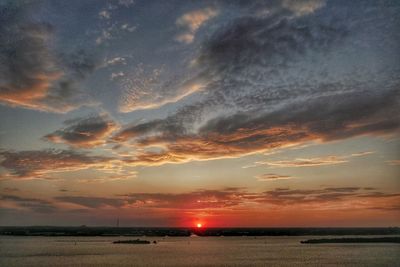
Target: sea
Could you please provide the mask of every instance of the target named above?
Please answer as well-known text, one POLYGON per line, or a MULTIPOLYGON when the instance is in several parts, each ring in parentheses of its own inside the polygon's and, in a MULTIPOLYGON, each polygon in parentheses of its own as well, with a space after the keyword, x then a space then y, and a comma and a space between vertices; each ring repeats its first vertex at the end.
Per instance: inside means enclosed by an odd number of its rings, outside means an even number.
MULTIPOLYGON (((300 244, 300 241, 317 237, 308 236, 250 237, 201 237, 197 236, 185 237, 141 237, 142 240, 156 241, 156 244, 112 244, 115 240, 135 239, 131 237, 49 237, 39 236, 35 237, 23 236, 0 236, 0 267, 13 267, 18 266, 35 267, 110 266, 116 267, 127 266, 188 266, 192 267, 199 266, 347 266, 400 266, 400 244, 381 243, 373 244, 369 243, 361 244, 300 244)), ((332 236, 318 236, 317 238, 332 238, 332 236)))

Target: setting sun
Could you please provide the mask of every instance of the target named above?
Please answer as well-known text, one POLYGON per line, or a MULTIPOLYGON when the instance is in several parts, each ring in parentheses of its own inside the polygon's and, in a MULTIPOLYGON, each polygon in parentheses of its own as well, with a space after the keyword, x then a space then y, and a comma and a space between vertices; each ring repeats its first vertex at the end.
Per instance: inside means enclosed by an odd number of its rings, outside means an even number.
POLYGON ((197 228, 202 228, 203 225, 201 223, 197 223, 197 228))

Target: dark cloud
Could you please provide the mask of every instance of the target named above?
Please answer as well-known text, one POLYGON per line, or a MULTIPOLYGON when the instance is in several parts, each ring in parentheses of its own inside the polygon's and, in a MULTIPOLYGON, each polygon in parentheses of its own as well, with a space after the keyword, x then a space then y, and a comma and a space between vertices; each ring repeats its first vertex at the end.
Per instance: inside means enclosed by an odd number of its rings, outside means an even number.
POLYGON ((342 33, 334 33, 339 29, 328 24, 314 25, 308 21, 301 20, 299 15, 311 13, 323 6, 323 1, 305 1, 301 3, 290 1, 216 1, 201 9, 191 10, 176 20, 178 28, 184 25, 193 29, 183 33, 179 31, 177 40, 181 42, 192 43, 198 28, 208 19, 214 18, 209 27, 202 27, 202 31, 207 32, 206 36, 213 35, 205 41, 200 42, 201 52, 197 51, 198 55, 194 60, 190 59, 191 66, 184 68, 190 70, 179 77, 182 82, 176 82, 176 76, 161 80, 151 74, 148 79, 135 79, 122 102, 121 111, 126 112, 146 108, 154 108, 169 103, 178 101, 190 94, 206 91, 217 95, 219 99, 208 96, 206 102, 210 105, 228 105, 229 101, 235 101, 230 104, 239 104, 238 96, 243 96, 245 87, 262 83, 278 70, 288 62, 294 61, 294 56, 301 54, 311 49, 319 50, 332 45, 331 41, 338 39, 342 33), (137 85, 147 80, 158 82, 145 85, 142 89, 137 85), (266 79, 260 80, 263 75, 266 79), (269 69, 274 66, 275 70, 269 69))
POLYGON ((389 206, 377 206, 369 208, 369 209, 383 211, 399 211, 400 209, 400 205, 393 205, 389 206))
POLYGON ((167 121, 159 119, 158 120, 154 120, 152 121, 139 124, 133 126, 127 127, 119 132, 114 138, 114 139, 118 141, 123 141, 127 140, 131 138, 140 137, 148 134, 155 133, 164 132, 167 128, 170 124, 170 127, 174 127, 174 125, 167 122, 167 121))
POLYGON ((184 211, 210 209, 233 209, 242 206, 272 205, 272 207, 298 206, 305 205, 310 209, 316 208, 319 209, 331 209, 332 205, 337 209, 344 207, 350 203, 356 209, 369 209, 392 210, 397 209, 397 203, 400 197, 400 194, 375 191, 371 193, 360 187, 330 187, 319 189, 301 189, 279 188, 263 192, 249 192, 244 188, 231 187, 218 190, 200 190, 184 193, 131 193, 110 197, 79 196, 75 195, 59 196, 51 200, 46 200, 34 198, 30 198, 7 194, 1 195, 2 204, 8 203, 12 203, 21 209, 26 209, 40 213, 65 212, 75 212, 76 209, 64 209, 56 210, 56 205, 64 203, 71 203, 84 207, 77 211, 97 210, 113 208, 115 209, 126 208, 130 209, 169 210, 180 210, 184 211))
POLYGON ((95 197, 73 196, 61 196, 59 197, 54 198, 59 201, 77 204, 83 206, 90 208, 98 208, 106 206, 119 207, 123 206, 126 202, 122 199, 109 198, 95 197))
POLYGON ((20 191, 18 188, 14 187, 6 187, 1 190, 8 193, 10 193, 16 192, 20 191))
POLYGON ((355 192, 361 190, 370 190, 367 188, 351 187, 336 187, 338 188, 332 187, 328 187, 330 188, 325 188, 324 191, 329 192, 335 192, 350 193, 355 192))
POLYGON ((65 128, 58 130, 53 133, 44 136, 44 139, 47 140, 58 143, 65 143, 75 147, 79 147, 88 148, 97 146, 105 143, 107 138, 111 133, 117 129, 117 125, 111 119, 104 115, 102 116, 94 116, 86 118, 77 119, 72 121, 68 121, 64 122, 65 128))
MULTIPOLYGON (((384 92, 367 92, 369 91, 342 94, 331 96, 322 96, 304 103, 302 102, 294 103, 274 112, 266 113, 264 115, 258 116, 251 113, 240 113, 232 116, 217 118, 208 122, 201 128, 200 132, 207 135, 211 135, 218 133, 222 135, 229 135, 233 133, 243 131, 242 129, 255 131, 270 130, 276 129, 277 134, 287 134, 286 139, 294 141, 304 138, 328 140, 333 140, 345 138, 363 134, 389 134, 397 131, 399 127, 399 116, 395 113, 400 101, 398 88, 393 88, 384 92)), ((266 136, 257 136, 248 141, 256 141, 266 136)), ((275 135, 274 138, 280 138, 275 135)))
POLYGON ((400 195, 396 194, 380 192, 375 192, 375 194, 368 194, 363 188, 357 187, 331 187, 320 189, 300 189, 278 188, 264 192, 249 192, 244 188, 227 188, 219 190, 199 190, 186 193, 131 193, 122 195, 112 198, 90 197, 84 196, 64 196, 56 197, 57 201, 72 203, 80 205, 89 208, 99 208, 109 206, 116 208, 138 208, 161 209, 195 210, 204 209, 228 209, 244 205, 257 205, 266 204, 276 206, 299 205, 307 204, 305 205, 319 204, 321 209, 326 205, 342 203, 355 202, 359 199, 364 199, 360 208, 370 208, 375 205, 381 200, 379 204, 383 207, 389 207, 399 199, 400 195))
POLYGON ((0 198, 3 201, 10 201, 16 203, 19 208, 27 209, 38 213, 52 213, 56 211, 56 209, 54 205, 50 202, 45 200, 32 198, 27 198, 14 195, 1 195, 0 198))
POLYGON ((61 196, 56 198, 56 200, 66 202, 72 203, 84 206, 88 208, 97 208, 106 206, 121 207, 161 208, 170 209, 194 209, 217 208, 224 208, 239 205, 241 201, 243 192, 241 188, 228 188, 224 190, 201 190, 188 193, 180 193, 176 194, 170 193, 137 193, 122 195, 117 198, 103 198, 95 197, 73 196, 61 196))
POLYGON ((223 90, 227 95, 237 93, 234 89, 240 86, 247 86, 252 82, 263 81, 261 75, 270 76, 279 74, 289 67, 291 62, 295 62, 308 51, 323 51, 327 53, 333 46, 347 35, 346 28, 338 25, 325 23, 318 18, 301 18, 295 19, 281 12, 267 17, 245 17, 236 20, 216 32, 204 45, 196 62, 207 68, 207 75, 221 78, 217 84, 225 87, 217 87, 219 91, 223 90))
POLYGON ((135 193, 126 195, 127 199, 134 204, 143 205, 143 206, 160 208, 183 209, 194 209, 217 208, 225 208, 241 204, 242 200, 242 196, 245 192, 239 189, 228 188, 224 190, 200 190, 188 193, 173 194, 157 193, 135 193))
MULTIPOLYGON (((400 119, 397 111, 400 101, 398 90, 392 89, 385 92, 367 92, 369 91, 342 94, 331 96, 322 96, 307 102, 299 102, 286 105, 278 110, 257 115, 253 112, 243 112, 228 116, 223 116, 210 120, 200 128, 196 134, 177 133, 171 134, 169 130, 162 131, 157 134, 140 136, 138 131, 129 137, 135 138, 138 146, 148 146, 162 144, 166 147, 166 151, 158 153, 150 152, 137 155, 137 164, 160 164, 166 162, 183 162, 195 159, 206 159, 237 156, 300 143, 302 142, 319 140, 324 141, 338 140, 361 135, 388 135, 398 132, 400 119)), ((125 130, 120 135, 128 136, 129 130, 125 130)), ((136 129, 141 128, 143 125, 133 127, 136 129)), ((150 130, 146 129, 148 135, 150 130)))
MULTIPOLYGON (((146 122, 125 128, 113 138, 118 142, 130 141, 141 148, 159 145, 163 150, 157 153, 153 151, 140 153, 131 161, 137 164, 161 164, 167 162, 173 163, 224 157, 233 157, 311 141, 325 141, 338 140, 363 135, 390 135, 398 132, 400 118, 397 111, 400 104, 399 90, 400 81, 397 77, 399 66, 387 61, 382 69, 369 69, 359 59, 343 66, 336 60, 358 45, 360 41, 365 39, 366 47, 374 45, 374 40, 366 39, 366 30, 360 31, 364 13, 369 13, 369 8, 345 9, 355 16, 345 17, 341 9, 332 6, 319 12, 313 12, 321 6, 320 1, 303 1, 294 12, 288 5, 276 2, 274 11, 263 15, 244 15, 219 27, 203 44, 195 63, 196 67, 201 70, 194 80, 203 82, 203 93, 199 95, 199 101, 185 106, 166 118, 146 122), (332 66, 327 67, 326 61, 333 61, 332 66), (336 70, 341 67, 347 71, 342 73, 336 70), (357 43, 351 38, 358 34, 357 43), (307 16, 301 14, 310 10, 307 16)), ((392 9, 378 8, 373 20, 379 24, 364 23, 365 29, 372 29, 386 38, 383 44, 392 52, 391 40, 398 38, 391 33, 395 23, 392 9)), ((243 4, 240 8, 253 8, 263 3, 243 4)))
POLYGON ((400 196, 400 194, 387 193, 381 192, 369 193, 365 193, 365 189, 357 187, 339 187, 335 188, 313 189, 302 190, 296 189, 277 189, 264 192, 264 197, 259 201, 279 205, 311 204, 321 204, 333 202, 354 201, 354 199, 361 198, 369 205, 376 205, 380 198, 386 201, 385 206, 390 205, 396 202, 400 196))
POLYGON ((46 174, 56 172, 72 171, 94 167, 105 168, 112 159, 107 157, 97 156, 92 156, 85 153, 69 150, 63 150, 49 149, 51 150, 13 151, 0 151, 0 155, 3 159, 0 163, 0 167, 5 168, 10 173, 10 177, 31 178, 43 178, 46 174))
POLYGON ((95 63, 94 58, 82 50, 63 55, 54 50, 52 45, 54 30, 51 25, 34 19, 33 15, 37 7, 37 3, 27 1, 17 2, 7 1, 0 4, 0 40, 1 44, 0 49, 0 101, 8 105, 40 110, 56 112, 65 112, 76 108, 84 104, 89 104, 89 100, 80 90, 79 82, 95 69, 95 63))

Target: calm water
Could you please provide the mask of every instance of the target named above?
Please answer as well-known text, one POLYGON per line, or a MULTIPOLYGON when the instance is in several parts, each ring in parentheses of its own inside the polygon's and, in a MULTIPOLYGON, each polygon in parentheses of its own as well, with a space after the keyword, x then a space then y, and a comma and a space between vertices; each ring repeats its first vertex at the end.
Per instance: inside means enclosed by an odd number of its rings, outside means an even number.
POLYGON ((146 238, 151 241, 157 240, 159 244, 143 245, 121 244, 111 244, 112 240, 133 239, 131 238, 101 237, 12 237, 0 236, 0 266, 8 267, 19 266, 39 267, 68 266, 400 266, 400 244, 326 244, 310 245, 300 244, 299 241, 310 237, 184 237, 146 238))

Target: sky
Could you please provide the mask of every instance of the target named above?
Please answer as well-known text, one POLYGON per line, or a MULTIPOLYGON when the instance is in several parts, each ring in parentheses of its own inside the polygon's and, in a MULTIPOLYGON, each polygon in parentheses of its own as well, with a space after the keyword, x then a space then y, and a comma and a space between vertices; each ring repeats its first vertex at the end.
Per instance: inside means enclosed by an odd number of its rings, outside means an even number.
POLYGON ((64 225, 115 226, 118 219, 120 226, 159 226, 190 227, 200 223, 206 227, 400 226, 400 22, 400 3, 396 1, 255 0, 251 1, 98 0, 94 1, 28 0, 0 1, 0 225, 64 225))

